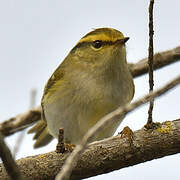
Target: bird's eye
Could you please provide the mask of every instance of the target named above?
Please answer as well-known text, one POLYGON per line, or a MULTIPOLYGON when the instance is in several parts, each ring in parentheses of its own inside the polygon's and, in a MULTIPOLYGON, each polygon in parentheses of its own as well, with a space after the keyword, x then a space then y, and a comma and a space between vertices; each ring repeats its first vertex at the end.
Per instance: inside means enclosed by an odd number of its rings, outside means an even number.
POLYGON ((94 43, 92 44, 94 48, 99 49, 102 45, 102 41, 101 40, 97 40, 92 42, 94 43))

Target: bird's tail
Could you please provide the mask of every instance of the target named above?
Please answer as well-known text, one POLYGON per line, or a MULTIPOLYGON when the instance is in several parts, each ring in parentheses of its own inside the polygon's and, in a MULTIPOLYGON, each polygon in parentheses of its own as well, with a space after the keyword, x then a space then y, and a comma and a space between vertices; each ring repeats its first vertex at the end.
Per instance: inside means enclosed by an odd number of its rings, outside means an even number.
POLYGON ((53 136, 49 134, 47 127, 47 125, 46 121, 42 120, 38 121, 28 132, 28 134, 34 133, 34 135, 33 139, 36 140, 35 145, 34 143, 34 148, 38 148, 46 145, 52 141, 53 137, 53 136))

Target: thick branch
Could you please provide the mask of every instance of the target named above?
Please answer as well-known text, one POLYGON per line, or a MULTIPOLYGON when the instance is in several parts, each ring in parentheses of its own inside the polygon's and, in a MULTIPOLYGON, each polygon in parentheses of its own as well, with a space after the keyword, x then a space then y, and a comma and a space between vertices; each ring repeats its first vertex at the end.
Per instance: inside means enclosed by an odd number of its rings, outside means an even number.
MULTIPOLYGON (((93 176, 110 172, 115 170, 134 165, 173 154, 180 153, 180 119, 173 121, 168 121, 160 124, 158 128, 153 130, 147 130, 143 128, 133 133, 133 142, 129 143, 128 137, 121 137, 120 135, 101 141, 90 144, 85 151, 80 157, 76 166, 72 173, 71 179, 81 179, 93 176)), ((61 168, 67 157, 69 153, 62 154, 58 154, 55 152, 51 152, 46 154, 29 157, 18 160, 17 159, 17 163, 21 172, 25 179, 54 179, 56 175, 61 168)), ((0 179, 8 179, 6 172, 2 164, 0 164, 0 179)))
MULTIPOLYGON (((12 134, 18 131, 20 131, 28 127, 34 122, 40 120, 41 116, 41 108, 39 107, 36 108, 28 111, 15 117, 9 119, 0 124, 0 132, 5 136, 11 135, 12 134)), ((155 54, 154 59, 154 69, 158 69, 167 65, 171 64, 180 60, 180 46, 173 49, 155 54)), ((146 58, 134 64, 129 64, 129 67, 132 74, 134 78, 144 74, 148 72, 148 59, 146 58)))

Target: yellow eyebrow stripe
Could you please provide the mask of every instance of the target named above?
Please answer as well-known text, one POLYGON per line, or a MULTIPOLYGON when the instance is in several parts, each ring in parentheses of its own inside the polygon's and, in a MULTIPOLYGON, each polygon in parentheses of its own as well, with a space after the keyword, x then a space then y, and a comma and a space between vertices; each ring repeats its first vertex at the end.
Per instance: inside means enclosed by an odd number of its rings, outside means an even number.
POLYGON ((107 33, 105 30, 105 32, 101 31, 104 29, 102 27, 102 30, 98 29, 100 30, 97 30, 93 31, 86 35, 82 38, 80 40, 77 44, 84 42, 91 42, 96 40, 107 41, 114 42, 118 40, 119 39, 123 39, 124 37, 122 33, 113 29, 110 29, 110 32, 108 29, 107 33))
POLYGON ((115 39, 113 39, 108 36, 104 34, 100 34, 98 35, 90 35, 85 37, 81 39, 78 43, 87 42, 91 42, 96 40, 107 41, 113 41, 113 42, 117 40, 117 38, 115 39))

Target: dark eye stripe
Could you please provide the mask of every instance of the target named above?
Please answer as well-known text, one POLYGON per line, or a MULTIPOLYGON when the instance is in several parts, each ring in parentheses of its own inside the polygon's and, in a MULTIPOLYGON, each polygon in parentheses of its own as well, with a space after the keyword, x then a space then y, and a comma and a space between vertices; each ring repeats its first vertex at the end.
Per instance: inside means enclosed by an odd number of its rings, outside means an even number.
MULTIPOLYGON (((73 51, 74 51, 78 48, 88 46, 93 44, 91 43, 96 42, 94 41, 92 42, 92 41, 83 41, 85 42, 81 42, 76 45, 72 50, 73 51)), ((102 41, 100 42, 102 42, 102 46, 108 45, 112 45, 116 42, 108 41, 102 41)), ((98 41, 99 41, 101 40, 95 40, 98 41)))

